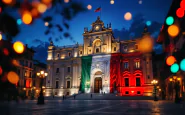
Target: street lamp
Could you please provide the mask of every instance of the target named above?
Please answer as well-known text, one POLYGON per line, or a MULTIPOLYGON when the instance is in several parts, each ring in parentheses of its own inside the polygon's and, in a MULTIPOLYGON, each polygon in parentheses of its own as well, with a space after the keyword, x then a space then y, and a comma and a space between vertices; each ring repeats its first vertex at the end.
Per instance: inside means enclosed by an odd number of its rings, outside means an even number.
POLYGON ((37 76, 41 78, 41 82, 40 85, 41 91, 40 91, 38 99, 37 104, 44 104, 44 100, 43 91, 42 85, 43 87, 43 82, 44 78, 49 74, 44 72, 45 71, 39 71, 41 72, 37 73, 37 76))
POLYGON ((152 80, 151 82, 154 86, 154 101, 158 101, 157 96, 157 86, 155 85, 159 82, 156 80, 152 80))
POLYGON ((180 99, 179 101, 179 92, 180 88, 179 83, 181 79, 180 77, 174 76, 168 80, 174 84, 175 94, 175 103, 179 103, 180 99))

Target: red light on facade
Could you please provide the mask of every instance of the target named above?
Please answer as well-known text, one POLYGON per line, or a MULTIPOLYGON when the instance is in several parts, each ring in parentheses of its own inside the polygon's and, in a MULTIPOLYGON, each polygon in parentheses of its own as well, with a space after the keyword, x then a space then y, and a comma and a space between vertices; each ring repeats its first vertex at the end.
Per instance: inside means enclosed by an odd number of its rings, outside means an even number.
POLYGON ((28 80, 26 80, 26 88, 30 88, 30 81, 28 80))
POLYGON ((184 9, 185 11, 185 0, 182 0, 180 4, 180 7, 184 9))
POLYGON ((4 48, 3 51, 3 52, 7 57, 9 54, 9 53, 8 49, 4 48))
POLYGON ((180 18, 182 18, 184 15, 184 9, 182 8, 178 8, 176 12, 176 15, 180 18))

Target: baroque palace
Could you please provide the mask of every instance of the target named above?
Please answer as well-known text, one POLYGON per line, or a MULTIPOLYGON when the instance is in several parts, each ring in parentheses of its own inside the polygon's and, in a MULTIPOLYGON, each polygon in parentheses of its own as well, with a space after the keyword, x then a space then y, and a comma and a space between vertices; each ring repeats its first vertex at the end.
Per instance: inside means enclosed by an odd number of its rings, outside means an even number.
MULTIPOLYGON (((153 88, 151 82, 153 80, 152 63, 152 53, 143 53, 139 52, 137 43, 140 38, 132 40, 126 40, 120 41, 119 39, 115 39, 112 31, 111 24, 107 24, 107 27, 104 26, 104 22, 100 20, 99 16, 96 21, 92 23, 92 27, 89 31, 88 28, 84 28, 83 38, 84 42, 83 46, 77 43, 77 44, 71 46, 67 46, 59 47, 55 46, 51 40, 50 45, 48 48, 48 56, 47 60, 48 66, 48 75, 46 79, 46 96, 57 95, 55 96, 71 95, 76 94, 80 92, 87 93, 97 93, 101 92, 106 93, 117 93, 123 96, 128 95, 152 96, 153 88)), ((149 34, 147 27, 145 27, 142 36, 149 34)))

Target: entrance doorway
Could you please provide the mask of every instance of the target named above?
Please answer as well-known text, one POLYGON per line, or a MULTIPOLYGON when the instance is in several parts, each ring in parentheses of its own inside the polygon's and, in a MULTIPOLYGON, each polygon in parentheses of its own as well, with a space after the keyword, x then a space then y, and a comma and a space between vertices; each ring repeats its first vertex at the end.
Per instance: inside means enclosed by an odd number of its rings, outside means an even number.
POLYGON ((101 77, 97 77, 96 79, 95 77, 94 88, 94 93, 99 93, 99 90, 102 89, 102 78, 101 77))

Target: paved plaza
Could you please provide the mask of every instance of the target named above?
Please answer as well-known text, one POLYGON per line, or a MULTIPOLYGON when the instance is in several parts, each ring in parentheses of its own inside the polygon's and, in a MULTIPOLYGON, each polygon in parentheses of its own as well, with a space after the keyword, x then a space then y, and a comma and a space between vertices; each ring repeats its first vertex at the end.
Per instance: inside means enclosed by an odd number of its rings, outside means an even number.
POLYGON ((45 105, 38 105, 36 104, 36 100, 30 101, 32 100, 26 100, 26 101, 18 103, 14 102, 10 102, 9 104, 6 102, 0 104, 0 108, 1 110, 0 115, 185 115, 185 107, 181 104, 174 104, 173 102, 165 101, 159 101, 155 102, 151 100, 63 100, 47 100, 45 101, 45 105))

